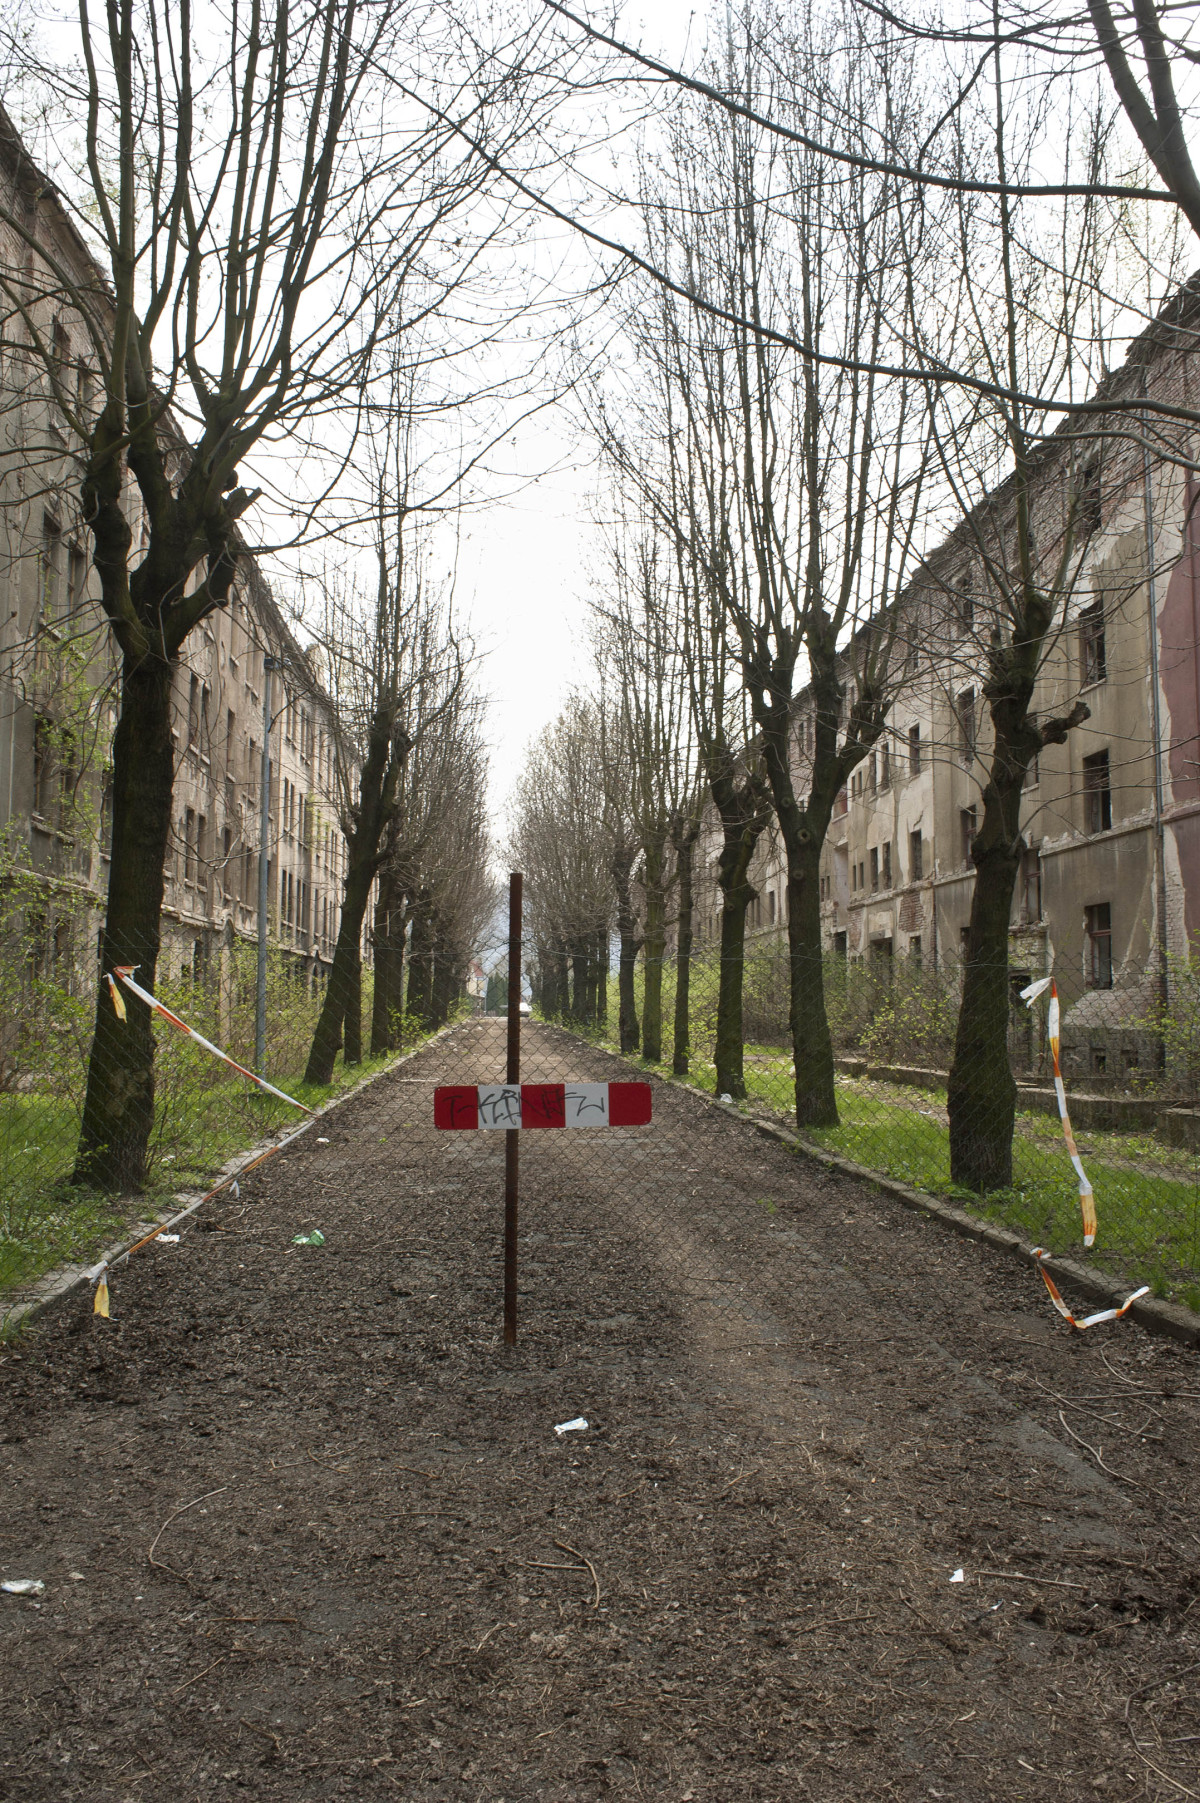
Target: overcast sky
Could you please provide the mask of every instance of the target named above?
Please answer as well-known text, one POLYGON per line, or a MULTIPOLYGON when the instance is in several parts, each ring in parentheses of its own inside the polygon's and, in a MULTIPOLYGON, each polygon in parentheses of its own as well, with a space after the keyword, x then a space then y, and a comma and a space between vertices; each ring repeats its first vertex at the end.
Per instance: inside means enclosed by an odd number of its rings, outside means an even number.
MULTIPOLYGON (((530 739, 559 711, 570 688, 586 674, 583 633, 588 568, 596 562, 597 543, 588 503, 595 479, 586 446, 572 437, 567 417, 546 412, 519 429, 510 451, 510 467, 530 474, 527 484, 483 511, 473 511, 462 523, 456 591, 486 655, 480 681, 492 698, 489 720, 493 749, 491 803, 496 833, 503 836, 503 810, 530 739)), ((669 60, 681 60, 698 11, 688 0, 632 0, 619 11, 618 34, 669 60)))

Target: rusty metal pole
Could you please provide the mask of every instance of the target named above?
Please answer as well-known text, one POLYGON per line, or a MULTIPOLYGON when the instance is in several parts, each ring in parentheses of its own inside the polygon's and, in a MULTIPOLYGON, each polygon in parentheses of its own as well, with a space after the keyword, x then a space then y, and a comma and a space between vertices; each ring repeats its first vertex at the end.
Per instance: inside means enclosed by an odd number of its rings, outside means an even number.
MULTIPOLYGON (((517 1250, 518 1216, 519 1130, 507 1129, 505 1139, 504 1307, 504 1335, 506 1344, 514 1345, 517 1337, 517 1291, 518 1273, 517 1250)), ((520 1027, 523 877, 520 873, 510 873, 507 1016, 507 1052, 506 1085, 520 1085, 520 1027)))

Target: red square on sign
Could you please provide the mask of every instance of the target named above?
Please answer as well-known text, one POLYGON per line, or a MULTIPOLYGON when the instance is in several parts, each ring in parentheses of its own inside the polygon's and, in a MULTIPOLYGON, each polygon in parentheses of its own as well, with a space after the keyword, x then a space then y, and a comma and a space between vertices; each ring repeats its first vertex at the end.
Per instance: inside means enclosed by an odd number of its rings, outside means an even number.
POLYGON ((563 1084, 522 1084, 521 1089, 521 1124, 524 1129, 551 1128, 561 1128, 565 1126, 565 1090, 563 1084))
POLYGON ((651 1120, 652 1092, 649 1084, 638 1082, 609 1083, 609 1124, 615 1126, 632 1126, 648 1124, 651 1120))
POLYGON ((474 1129, 478 1127, 478 1094, 476 1086, 444 1086, 435 1088, 434 1105, 434 1125, 440 1129, 474 1129))

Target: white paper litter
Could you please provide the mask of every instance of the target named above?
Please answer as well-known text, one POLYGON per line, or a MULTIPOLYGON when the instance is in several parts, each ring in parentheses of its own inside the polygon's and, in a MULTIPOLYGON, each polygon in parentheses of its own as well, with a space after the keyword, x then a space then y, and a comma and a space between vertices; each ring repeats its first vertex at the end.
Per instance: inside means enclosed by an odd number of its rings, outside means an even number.
POLYGON ((329 1137, 322 1136, 318 1136, 315 1143, 325 1145, 331 1143, 329 1137))
POLYGON ((952 1583, 958 1583, 965 1582, 964 1568, 957 1568, 951 1575, 949 1581, 952 1583))
POLYGON ((718 1098, 719 1102, 726 1104, 731 1104, 733 1100, 732 1096, 727 1093, 722 1093, 718 1098))
POLYGON ((0 1582, 0 1591, 17 1596, 39 1596, 45 1593, 46 1586, 43 1580, 37 1579, 17 1579, 0 1582))
POLYGON ((560 1436, 568 1432, 587 1430, 588 1422, 585 1418, 578 1416, 560 1424, 556 1424, 554 1428, 555 1433, 560 1436))
POLYGON ((158 1242, 166 1244, 176 1244, 180 1243, 181 1236, 177 1233, 160 1233, 155 1237, 158 1242))

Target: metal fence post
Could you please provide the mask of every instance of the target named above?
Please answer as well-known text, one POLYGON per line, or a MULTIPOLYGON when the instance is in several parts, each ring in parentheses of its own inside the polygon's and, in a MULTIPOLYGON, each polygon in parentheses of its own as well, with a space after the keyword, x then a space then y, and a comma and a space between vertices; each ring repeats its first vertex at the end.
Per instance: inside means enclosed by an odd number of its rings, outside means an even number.
MULTIPOLYGON (((518 1274, 517 1251, 519 1151, 520 1132, 515 1129, 507 1129, 505 1142, 504 1308, 504 1335, 506 1344, 515 1345, 517 1334, 517 1290, 518 1274)), ((507 1053, 506 1084, 517 1085, 520 1081, 520 1028, 523 878, 519 872, 510 874, 507 1013, 507 1053)))

